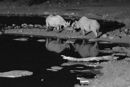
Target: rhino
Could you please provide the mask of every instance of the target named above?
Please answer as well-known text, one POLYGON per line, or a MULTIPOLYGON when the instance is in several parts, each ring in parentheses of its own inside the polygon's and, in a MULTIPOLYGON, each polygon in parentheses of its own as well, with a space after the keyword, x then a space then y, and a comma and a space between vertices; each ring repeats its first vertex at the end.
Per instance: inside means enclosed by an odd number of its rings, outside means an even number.
POLYGON ((70 23, 65 21, 60 15, 55 15, 54 17, 52 14, 50 15, 46 18, 46 27, 53 27, 57 29, 58 30, 62 27, 60 26, 67 27, 71 24, 70 23))
POLYGON ((100 26, 100 25, 96 20, 87 18, 87 17, 84 16, 80 18, 79 21, 75 21, 72 25, 73 28, 80 28, 82 30, 83 34, 86 34, 86 32, 91 32, 91 31, 96 35, 94 36, 98 37, 98 33, 100 26))

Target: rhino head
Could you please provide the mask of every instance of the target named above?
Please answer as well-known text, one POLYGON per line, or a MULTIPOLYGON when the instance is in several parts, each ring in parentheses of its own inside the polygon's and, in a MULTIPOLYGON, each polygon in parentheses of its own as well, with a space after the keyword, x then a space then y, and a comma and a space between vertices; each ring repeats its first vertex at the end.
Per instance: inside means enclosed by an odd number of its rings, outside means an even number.
POLYGON ((76 21, 72 23, 71 27, 76 28, 80 28, 79 25, 78 21, 76 21))
POLYGON ((66 27, 70 26, 70 22, 65 22, 64 27, 66 27))

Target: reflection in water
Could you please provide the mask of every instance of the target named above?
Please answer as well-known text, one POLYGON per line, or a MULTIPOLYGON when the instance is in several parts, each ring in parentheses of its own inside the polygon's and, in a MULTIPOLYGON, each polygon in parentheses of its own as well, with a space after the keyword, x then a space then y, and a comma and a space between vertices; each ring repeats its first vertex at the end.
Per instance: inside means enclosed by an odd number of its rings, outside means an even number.
MULTIPOLYGON (((84 86, 91 83, 97 76, 102 76, 103 74, 101 71, 102 67, 96 65, 96 61, 95 63, 91 61, 83 62, 82 60, 81 62, 71 61, 65 62, 62 58, 55 54, 61 53, 65 48, 70 47, 69 40, 66 44, 65 42, 67 42, 62 40, 46 39, 48 40, 48 43, 42 42, 38 42, 35 37, 34 41, 35 40, 34 42, 33 39, 26 41, 22 42, 15 40, 13 40, 14 37, 11 38, 11 36, 7 37, 5 36, 3 37, 7 39, 2 39, 3 35, 0 40, 1 40, 1 44, 2 46, 0 48, 2 58, 1 59, 1 66, 5 68, 3 69, 6 69, 11 66, 10 71, 16 69, 18 70, 25 69, 29 71, 30 68, 33 73, 33 74, 30 78, 32 79, 26 78, 24 78, 19 81, 21 81, 20 85, 27 81, 31 81, 27 83, 30 84, 35 83, 40 84, 41 84, 41 87, 45 86, 46 87, 70 87, 79 86, 79 87, 83 85, 84 86), (59 50, 59 46, 63 46, 63 50, 59 50), (55 46, 57 46, 56 49, 52 48, 50 48, 55 46), (49 51, 44 49, 48 47, 49 51), (51 53, 50 50, 51 51, 55 51, 55 53, 51 53), (76 84, 82 84, 80 85, 74 85, 76 84), (10 56, 7 56, 7 52, 8 54, 10 56), (42 83, 38 82, 41 81, 42 81, 42 83), (51 46, 48 45, 51 44, 51 46), (3 61, 4 65, 2 63, 3 61), (51 68, 51 69, 48 68, 52 67, 51 68), (58 47, 58 52, 57 50, 58 47), (14 67, 16 68, 11 68, 14 67), (40 80, 43 79, 45 80, 40 80)), ((71 43, 74 48, 76 48, 77 51, 80 55, 80 51, 85 53, 87 52, 85 51, 90 52, 86 54, 88 55, 83 54, 83 56, 91 56, 93 51, 93 50, 97 50, 97 48, 98 44, 95 42, 85 43, 85 41, 82 43, 77 43, 79 42, 71 43), (81 50, 83 49, 84 51, 81 50)), ((11 73, 10 75, 14 74, 18 76, 19 73, 11 73)), ((14 82, 15 83, 16 83, 15 79, 14 82)), ((17 86, 19 86, 18 83, 17 86)))
MULTIPOLYGON (((15 36, 2 36, 0 31, 0 47, 1 59, 0 64, 1 75, 3 75, 2 72, 12 71, 14 72, 9 72, 4 74, 7 75, 11 75, 9 76, 16 75, 14 76, 32 75, 29 77, 27 77, 19 79, 14 79, 8 80, 10 79, 3 79, 0 81, 2 86, 7 87, 4 85, 2 85, 2 81, 6 83, 8 87, 10 85, 7 83, 13 84, 11 87, 14 87, 14 85, 17 87, 68 87, 87 87, 89 83, 90 82, 98 76, 102 76, 103 73, 101 71, 102 67, 98 66, 95 62, 89 61, 85 62, 77 61, 79 62, 73 61, 69 61, 63 60, 60 56, 60 55, 66 48, 70 48, 66 53, 73 55, 79 54, 81 57, 85 57, 86 59, 89 57, 93 57, 98 55, 99 44, 96 42, 87 42, 87 40, 78 40, 66 41, 59 39, 46 38, 44 39, 38 40, 34 41, 34 36, 33 39, 26 39, 29 41, 25 41, 27 40, 23 38, 17 39, 13 39, 17 37, 15 36), (31 71, 31 73, 29 72, 18 72, 12 70, 18 70, 23 71, 21 70, 31 71), (74 85, 76 84, 82 84, 80 85, 74 85), (49 70, 50 66, 52 68, 49 70), (75 51, 72 50, 76 49, 75 50, 75 51), (57 72, 52 72, 55 71, 57 72), (41 81, 42 78, 42 83, 41 81)), ((33 17, 35 18, 29 17, 0 17, 1 19, 0 21, 3 23, 7 23, 7 25, 11 25, 13 23, 17 25, 21 25, 21 24, 26 22, 27 24, 44 24, 45 17, 33 17), (9 20, 11 21, 9 23, 8 19, 9 20)), ((33 25, 29 25, 32 29, 33 25)), ((102 45, 101 46, 103 48, 107 48, 102 45)), ((9 26, 9 29, 13 27, 9 26)), ((16 27, 14 28, 18 28, 20 27, 16 27)), ((37 26, 34 27, 38 27, 38 25, 37 26)))
POLYGON ((68 44, 64 43, 60 43, 59 40, 54 40, 49 42, 48 38, 46 42, 46 46, 49 51, 53 51, 57 53, 58 53, 62 52, 65 48, 69 47, 68 44))
POLYGON ((28 41, 28 38, 17 38, 13 40, 22 41, 28 41))
POLYGON ((78 54, 82 57, 93 57, 97 56, 99 52, 98 51, 98 43, 97 42, 87 43, 86 44, 85 40, 82 40, 82 44, 81 42, 77 42, 77 40, 74 42, 67 40, 69 41, 64 41, 64 43, 62 39, 53 40, 50 38, 46 40, 46 48, 50 51, 57 52, 55 53, 60 53, 66 49, 67 48, 73 47, 75 49, 75 52, 74 53, 78 52, 78 54), (70 45, 71 43, 72 46, 72 47, 71 46, 70 45))
MULTIPOLYGON (((95 66, 93 66, 88 62, 69 62, 65 64, 65 61, 55 53, 50 54, 50 52, 44 48, 47 47, 43 45, 48 45, 50 43, 52 43, 58 47, 59 47, 59 45, 63 46, 63 51, 68 45, 68 48, 70 44, 68 43, 69 41, 65 44, 63 44, 67 41, 62 40, 58 40, 48 39, 48 43, 48 44, 44 43, 46 42, 37 42, 36 38, 34 39, 36 41, 32 41, 34 40, 32 38, 31 41, 29 37, 28 41, 21 42, 16 40, 14 40, 12 39, 17 37, 13 36, 7 36, 9 37, 4 36, 4 38, 9 38, 7 39, 1 39, 1 43, 2 47, 0 47, 1 49, 0 48, 3 57, 3 61, 1 57, 1 61, 5 64, 0 66, 4 66, 6 70, 10 65, 10 71, 15 69, 19 70, 23 69, 30 70, 30 68, 33 73, 34 74, 30 77, 24 78, 20 80, 21 82, 16 82, 15 79, 13 83, 17 83, 17 87, 19 83, 21 85, 25 84, 24 82, 28 81, 28 84, 33 84, 31 83, 39 84, 40 86, 40 82, 38 81, 42 81, 41 85, 46 87, 74 87, 75 84, 80 84, 80 81, 77 79, 75 78, 82 78, 91 80, 92 79, 97 75, 97 70, 94 70, 95 66), (7 52, 9 56, 5 55, 7 52), (48 70, 50 66, 51 68, 52 69, 48 70), (40 79, 44 79, 45 80, 40 80, 40 79), (10 55, 11 57, 11 58, 9 57, 10 55), (21 81, 23 80, 25 80, 25 81, 21 81), (9 61, 8 63, 6 62, 9 61), (89 66, 90 65, 92 66, 89 66), (30 78, 32 79, 29 79, 30 78), (52 84, 49 84, 50 83, 52 84)), ((55 51, 55 49, 53 50, 53 48, 49 48, 49 49, 55 51)), ((56 51, 60 53, 60 51, 57 51, 56 49, 56 51)))
POLYGON ((2 72, 0 73, 0 77, 2 77, 15 78, 20 77, 31 76, 33 73, 29 71, 21 70, 12 70, 10 71, 2 72))
MULTIPOLYGON (((65 49, 70 48, 65 52, 72 55, 80 54, 80 57, 88 58, 97 56, 99 52, 99 50, 98 52, 99 46, 98 42, 87 42, 87 40, 74 40, 70 41, 61 39, 43 38, 45 39, 41 38, 40 41, 37 37, 38 40, 34 41, 33 39, 28 38, 26 42, 26 38, 20 38, 16 39, 12 38, 9 36, 2 36, 0 40, 1 44, 0 48, 1 56, 1 71, 6 72, 4 71, 23 70, 32 71, 33 75, 28 78, 28 77, 11 81, 11 83, 18 87, 20 86, 25 87, 26 84, 26 86, 37 87, 77 87, 86 87, 98 76, 102 76, 103 74, 101 71, 102 67, 98 66, 95 60, 95 63, 91 61, 85 61, 87 62, 79 61, 70 61, 66 62, 66 60, 63 60, 60 56, 65 49), (79 85, 74 85, 76 84, 81 84, 79 85)), ((15 75, 16 76, 27 75, 27 73, 10 72, 5 74, 9 76, 15 75)), ((77 57, 77 59, 83 59, 78 57, 77 57)), ((7 81, 6 84, 8 84, 7 81)))
POLYGON ((63 67, 57 66, 51 66, 53 67, 46 69, 49 71, 57 71, 62 70, 63 67))
MULTIPOLYGON (((91 56, 93 51, 98 49, 98 44, 95 42, 91 42, 87 43, 83 42, 79 43, 75 41, 74 43, 68 41, 65 43, 67 41, 56 39, 58 40, 47 38, 48 42, 46 40, 46 44, 43 40, 43 42, 38 42, 36 38, 30 40, 30 38, 29 37, 28 41, 22 41, 22 42, 15 40, 12 39, 17 37, 10 37, 12 36, 5 37, 7 36, 2 36, 0 40, 1 40, 1 45, 0 50, 2 54, 1 55, 1 66, 5 68, 3 69, 6 69, 11 66, 10 71, 16 69, 18 70, 25 69, 29 71, 30 68, 33 73, 33 74, 30 78, 33 80, 28 79, 28 76, 26 81, 30 80, 29 81, 31 82, 27 82, 30 84, 38 82, 38 84, 40 84, 39 81, 42 81, 42 87, 44 86, 47 87, 74 87, 75 84, 79 84, 83 85, 84 84, 86 85, 92 82, 96 77, 97 76, 102 76, 103 73, 99 70, 103 69, 97 65, 96 66, 96 62, 84 61, 67 61, 67 63, 65 59, 65 62, 59 55, 65 48, 69 47, 70 49, 66 51, 70 52, 71 48, 76 48, 77 52, 80 54, 84 56, 91 56), (59 47, 63 49, 59 51, 59 47), (52 53, 49 51, 54 51, 54 53, 52 53), (7 39, 2 39, 2 37, 6 38, 7 39), (73 44, 71 47, 70 44, 73 44), (45 80, 40 80, 40 79, 44 79, 45 80), (57 47, 56 48, 56 49, 53 48, 57 47), (4 65, 2 63, 3 61, 4 65), (51 68, 51 69, 48 68, 52 67, 51 68), (16 68, 11 68, 14 67, 16 68), (48 84, 51 83, 53 84, 48 84), (50 43, 50 47, 49 45, 50 43), (47 51, 46 49, 47 47, 47 51), (58 48, 58 52, 57 50, 58 48), (83 51, 83 55, 82 53, 83 51), (8 52, 8 56, 7 54, 8 52), (8 60, 8 64, 7 62, 8 60)), ((24 84, 25 81, 22 83, 19 84, 24 84)), ((24 80, 26 79, 27 78, 21 79, 24 80)), ((84 59, 82 58, 77 58, 80 59, 84 59)), ((87 60, 88 57, 86 57, 87 60)), ((14 73, 15 75, 17 74, 15 73, 14 73)), ((15 80, 14 83, 16 83, 15 80)), ((72 52, 74 52, 77 53, 74 51, 72 52)))
POLYGON ((83 57, 92 57, 97 56, 98 52, 97 50, 98 48, 97 49, 98 45, 97 42, 94 42, 94 46, 93 43, 85 43, 85 40, 83 40, 82 44, 76 43, 75 42, 75 46, 76 52, 77 50, 79 54, 83 57))

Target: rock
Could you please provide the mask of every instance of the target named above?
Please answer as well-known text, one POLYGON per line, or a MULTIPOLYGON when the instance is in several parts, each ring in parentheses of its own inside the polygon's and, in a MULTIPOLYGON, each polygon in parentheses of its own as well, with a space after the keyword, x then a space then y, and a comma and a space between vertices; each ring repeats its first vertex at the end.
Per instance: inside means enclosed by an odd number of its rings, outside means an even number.
POLYGON ((102 37, 104 37, 104 38, 108 36, 105 34, 103 34, 102 37))
POLYGON ((115 38, 113 36, 109 36, 109 40, 110 38, 111 40, 115 38))

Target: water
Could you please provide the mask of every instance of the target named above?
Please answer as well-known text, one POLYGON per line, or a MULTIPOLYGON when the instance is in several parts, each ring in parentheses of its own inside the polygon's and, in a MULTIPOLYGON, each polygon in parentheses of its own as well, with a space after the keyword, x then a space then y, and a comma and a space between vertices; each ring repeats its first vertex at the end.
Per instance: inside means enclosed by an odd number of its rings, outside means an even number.
POLYGON ((28 77, 23 77, 15 79, 10 80, 10 79, 0 79, 1 80, 9 84, 16 85, 16 86, 23 85, 21 86, 36 85, 48 87, 72 87, 77 83, 78 85, 79 81, 75 78, 78 76, 78 77, 93 78, 96 74, 92 73, 89 71, 83 71, 90 68, 83 64, 75 64, 71 66, 62 66, 63 63, 67 63, 67 61, 63 60, 59 53, 57 54, 53 52, 48 51, 45 46, 45 42, 39 42, 37 41, 38 37, 35 37, 33 40, 33 37, 22 36, 20 37, 27 38, 29 39, 26 41, 15 40, 13 39, 18 38, 21 36, 11 35, 1 35, 0 38, 0 52, 1 54, 0 69, 1 67, 0 72, 2 72, 14 70, 28 70, 33 72, 34 73, 32 76, 28 77), (56 72, 51 71, 46 69, 50 68, 54 66, 60 66, 64 68, 56 72), (82 69, 81 69, 77 67, 82 67, 82 69))
MULTIPOLYGON (((0 35, 0 72, 4 72, 12 70, 28 70, 33 72, 33 75, 28 77, 23 77, 15 79, 10 79, 0 78, 0 82, 5 83, 6 83, 3 87, 6 85, 9 85, 13 87, 15 86, 20 87, 74 87, 75 84, 79 84, 79 80, 75 79, 78 77, 82 77, 90 79, 100 73, 100 71, 96 70, 94 70, 94 67, 89 67, 87 66, 87 62, 85 63, 74 63, 73 65, 73 61, 70 65, 64 66, 62 66, 63 63, 67 63, 68 61, 62 59, 61 54, 65 54, 69 56, 70 55, 79 57, 79 54, 77 53, 74 54, 74 49, 66 50, 60 53, 51 52, 47 50, 45 46, 45 42, 38 42, 39 38, 42 39, 47 39, 44 37, 35 37, 11 35, 0 35), (54 66, 58 66, 62 67, 62 69, 57 71, 58 72, 53 72, 53 70, 46 70, 54 66), (17 38, 27 38, 27 40, 20 40, 17 38)), ((2 25, 3 27, 3 24, 10 25, 14 24, 13 23, 17 25, 21 25, 22 23, 33 24, 45 24, 45 18, 43 17, 32 17, 34 18, 28 17, 0 17, 1 18, 0 22, 2 25)), ((105 45, 103 47, 102 43, 99 47, 101 48, 99 49, 104 49, 105 45)), ((98 55, 104 55, 102 53, 98 55)), ((97 69, 101 69, 101 66, 100 68, 97 69)), ((108 44, 107 47, 109 47, 108 44)))
MULTIPOLYGON (((0 71, 3 72, 13 70, 28 70, 33 72, 34 74, 33 76, 20 79, 16 80, 11 80, 11 82, 17 84, 16 82, 18 82, 20 84, 26 84, 39 83, 39 85, 44 83, 44 84, 52 86, 47 82, 52 83, 52 85, 60 84, 59 83, 59 81, 65 83, 70 83, 70 81, 74 81, 74 79, 75 77, 69 73, 69 70, 65 70, 60 72, 55 72, 55 73, 51 71, 47 71, 47 68, 49 68, 53 66, 60 66, 60 64, 64 61, 60 56, 60 54, 52 53, 54 52, 49 52, 45 47, 45 43, 41 42, 37 42, 35 37, 34 41, 32 38, 30 41, 16 41, 12 39, 17 38, 18 38, 18 36, 10 35, 1 35, 0 38, 0 52, 1 54, 0 69, 1 67, 0 71), (45 79, 44 80, 42 83, 41 79, 45 79), (28 81, 28 83, 25 82, 28 81), (70 77, 65 77, 68 76, 70 77)), ((10 83, 10 80, 5 80, 9 83, 10 83)))
MULTIPOLYGON (((0 52, 1 54, 0 69, 1 67, 0 72, 2 72, 14 70, 25 70, 32 71, 33 73, 33 75, 28 77, 23 77, 15 79, 10 79, 0 78, 0 81, 5 82, 13 86, 23 86, 43 87, 74 87, 75 84, 80 84, 80 81, 76 79, 77 77, 91 79, 95 78, 96 75, 101 73, 97 70, 94 70, 94 67, 91 67, 87 66, 87 62, 85 63, 77 63, 73 64, 74 62, 71 63, 73 65, 62 66, 63 63, 68 63, 68 64, 70 63, 66 61, 62 59, 61 54, 60 52, 59 54, 52 52, 48 51, 45 46, 45 42, 40 42, 36 41, 40 38, 36 37, 19 36, 13 35, 1 35, 0 38, 0 52), (63 68, 60 70, 55 71, 47 70, 52 67, 55 66, 59 66, 63 68), (22 41, 18 40, 14 40, 17 38, 28 38, 28 40, 22 41)), ((98 68, 96 69, 100 69, 102 68, 98 68)), ((62 52, 63 53, 66 51, 62 52)))

